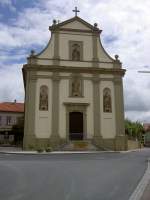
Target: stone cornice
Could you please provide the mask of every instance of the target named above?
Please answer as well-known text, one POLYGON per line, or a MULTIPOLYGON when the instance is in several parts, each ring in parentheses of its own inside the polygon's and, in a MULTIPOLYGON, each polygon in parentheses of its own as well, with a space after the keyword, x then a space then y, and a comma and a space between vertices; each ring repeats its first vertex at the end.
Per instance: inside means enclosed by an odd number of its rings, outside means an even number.
POLYGON ((64 66, 48 65, 39 65, 25 64, 23 67, 24 70, 39 71, 43 71, 60 72, 65 72, 78 73, 82 73, 99 74, 108 74, 124 76, 126 70, 125 69, 111 68, 108 69, 108 68, 89 67, 82 67, 68 66, 64 66))
MULTIPOLYGON (((60 59, 48 58, 41 58, 37 57, 34 59, 39 60, 51 60, 49 61, 59 60, 60 62, 63 61, 76 62, 83 62, 87 63, 85 62, 89 63, 93 63, 94 62, 99 63, 103 63, 114 64, 114 62, 110 61, 103 61, 95 60, 97 61, 90 60, 86 60, 74 61, 70 59, 66 59, 58 58, 60 59)), ((30 57, 27 58, 30 59, 30 57)))
POLYGON ((99 36, 99 34, 103 31, 101 30, 89 30, 79 29, 65 28, 60 28, 56 27, 58 28, 52 27, 50 27, 49 30, 51 30, 53 32, 61 31, 72 32, 78 32, 82 33, 80 32, 85 33, 91 33, 96 35, 99 36))
POLYGON ((75 105, 80 106, 89 106, 89 103, 81 103, 75 102, 77 103, 69 102, 64 102, 63 104, 67 106, 77 106, 75 105))

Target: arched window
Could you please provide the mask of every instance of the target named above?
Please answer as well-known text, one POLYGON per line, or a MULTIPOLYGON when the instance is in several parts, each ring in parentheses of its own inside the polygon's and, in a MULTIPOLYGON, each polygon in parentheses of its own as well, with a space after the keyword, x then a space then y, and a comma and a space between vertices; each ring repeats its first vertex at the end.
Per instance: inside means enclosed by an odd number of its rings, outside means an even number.
POLYGON ((110 112, 108 113, 112 112, 112 108, 111 95, 111 90, 109 88, 105 88, 103 91, 103 112, 110 112))
POLYGON ((81 49, 80 51, 80 45, 75 43, 75 44, 72 45, 72 60, 76 61, 80 61, 81 57, 80 53, 81 49))
POLYGON ((48 109, 48 87, 46 85, 42 85, 40 88, 40 92, 39 103, 39 110, 47 111, 48 109))

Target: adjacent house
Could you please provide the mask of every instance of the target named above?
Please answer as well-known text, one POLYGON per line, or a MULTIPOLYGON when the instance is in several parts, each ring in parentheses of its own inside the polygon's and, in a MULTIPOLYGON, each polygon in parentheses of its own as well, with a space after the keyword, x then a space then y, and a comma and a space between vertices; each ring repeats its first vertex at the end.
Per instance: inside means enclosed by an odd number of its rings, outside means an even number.
POLYGON ((0 103, 0 144, 10 143, 14 141, 14 136, 11 132, 13 125, 17 124, 19 119, 23 117, 24 117, 24 103, 19 103, 15 101, 13 102, 4 102, 0 103))

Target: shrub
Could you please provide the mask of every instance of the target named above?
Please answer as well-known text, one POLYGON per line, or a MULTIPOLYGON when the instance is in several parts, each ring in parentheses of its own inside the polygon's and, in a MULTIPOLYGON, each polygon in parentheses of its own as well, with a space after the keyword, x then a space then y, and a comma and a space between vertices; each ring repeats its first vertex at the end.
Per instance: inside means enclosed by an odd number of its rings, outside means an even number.
POLYGON ((47 152, 51 152, 52 150, 52 148, 50 147, 46 147, 45 150, 47 152))
POLYGON ((34 145, 30 144, 31 145, 28 145, 29 150, 34 150, 34 145))
POLYGON ((43 148, 39 147, 38 146, 37 151, 38 153, 42 153, 44 151, 43 148))

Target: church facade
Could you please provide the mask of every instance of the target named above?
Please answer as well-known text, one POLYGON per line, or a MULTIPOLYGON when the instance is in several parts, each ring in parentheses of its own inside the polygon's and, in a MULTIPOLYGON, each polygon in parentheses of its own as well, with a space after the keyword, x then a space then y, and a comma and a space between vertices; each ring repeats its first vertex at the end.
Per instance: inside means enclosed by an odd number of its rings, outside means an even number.
POLYGON ((39 146, 43 147, 48 146, 58 149, 64 145, 74 141, 89 141, 101 149, 118 150, 124 150, 128 147, 125 135, 124 120, 123 88, 122 79, 125 73, 121 63, 116 55, 114 59, 109 56, 104 49, 101 43, 100 36, 101 32, 96 23, 92 25, 77 16, 58 24, 54 19, 52 26, 48 27, 51 32, 51 38, 47 46, 41 53, 36 54, 32 50, 27 63, 23 67, 23 73, 25 89, 25 112, 24 145, 24 149, 28 149, 32 146, 39 146))

